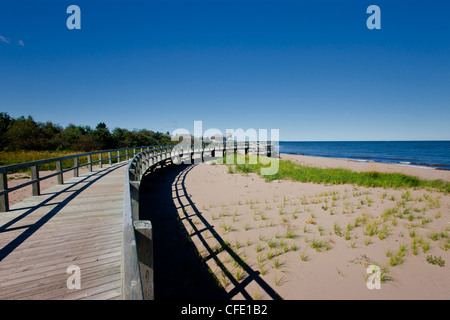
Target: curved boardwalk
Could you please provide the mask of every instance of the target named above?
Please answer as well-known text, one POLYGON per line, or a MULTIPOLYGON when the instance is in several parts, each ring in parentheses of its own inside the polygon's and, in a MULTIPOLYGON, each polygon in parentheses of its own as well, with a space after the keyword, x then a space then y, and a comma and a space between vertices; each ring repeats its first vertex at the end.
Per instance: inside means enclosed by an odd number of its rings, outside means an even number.
POLYGON ((30 198, 12 206, 11 211, 0 214, 0 299, 121 299, 121 252, 123 232, 124 179, 128 161, 114 165, 84 174, 43 191, 41 195, 30 198), (80 271, 80 289, 68 289, 67 279, 73 274, 66 269, 73 265, 78 266, 80 271))

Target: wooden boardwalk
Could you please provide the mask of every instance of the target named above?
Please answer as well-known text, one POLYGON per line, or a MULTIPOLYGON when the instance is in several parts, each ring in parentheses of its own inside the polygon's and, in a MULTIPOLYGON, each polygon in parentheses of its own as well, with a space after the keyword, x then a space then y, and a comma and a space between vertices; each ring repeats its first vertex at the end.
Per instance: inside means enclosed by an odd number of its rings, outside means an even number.
POLYGON ((93 171, 68 180, 62 185, 56 185, 42 192, 41 196, 35 196, 11 206, 11 211, 0 214, 0 299, 121 299, 121 254, 123 235, 123 218, 125 174, 128 162, 123 162, 93 171), (78 266, 80 271, 80 289, 68 289, 67 280, 72 274, 66 269, 73 265, 78 266))

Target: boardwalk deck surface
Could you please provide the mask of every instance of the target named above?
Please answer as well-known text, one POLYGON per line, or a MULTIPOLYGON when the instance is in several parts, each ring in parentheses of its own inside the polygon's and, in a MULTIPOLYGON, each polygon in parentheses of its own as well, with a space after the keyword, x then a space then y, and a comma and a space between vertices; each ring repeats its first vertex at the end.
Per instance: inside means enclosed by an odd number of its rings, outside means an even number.
POLYGON ((0 299, 121 299, 121 251, 123 232, 124 181, 126 166, 125 162, 84 174, 66 181, 63 185, 57 185, 42 191, 42 195, 29 198, 12 206, 11 211, 0 214, 0 299), (67 279, 73 274, 67 270, 72 264, 80 268, 80 289, 68 289, 67 279))

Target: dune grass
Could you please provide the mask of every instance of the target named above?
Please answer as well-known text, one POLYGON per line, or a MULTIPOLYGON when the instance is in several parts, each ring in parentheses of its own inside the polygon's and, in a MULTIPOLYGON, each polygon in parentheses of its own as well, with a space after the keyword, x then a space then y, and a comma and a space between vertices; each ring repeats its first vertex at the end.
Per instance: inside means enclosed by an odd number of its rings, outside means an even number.
POLYGON ((0 151, 0 166, 3 166, 40 160, 58 157, 61 157, 74 154, 78 152, 62 151, 0 151))
MULTIPOLYGON (((440 180, 427 180, 412 176, 399 173, 384 173, 372 171, 364 172, 358 172, 346 169, 334 168, 320 168, 305 166, 286 160, 279 160, 279 168, 277 173, 273 175, 265 175, 264 177, 267 181, 288 179, 293 181, 308 182, 330 184, 351 184, 368 187, 378 187, 399 189, 404 188, 432 188, 442 192, 450 192, 450 183, 440 180)), ((235 155, 235 172, 248 173, 253 172, 261 174, 261 168, 270 166, 270 164, 261 164, 259 157, 246 155, 244 160, 244 155, 235 155), (245 161, 245 163, 239 164, 245 161)))
MULTIPOLYGON (((85 153, 84 152, 66 151, 0 151, 0 166, 4 166, 28 162, 53 158, 62 157, 70 155, 85 153)), ((49 164, 40 165, 38 170, 56 170, 56 163, 47 163, 49 164)), ((74 160, 72 159, 62 161, 63 169, 71 168, 74 164, 74 160)), ((79 164, 82 165, 87 163, 87 157, 85 156, 79 159, 79 164)), ((92 154, 92 161, 99 161, 99 154, 92 154)), ((14 171, 8 173, 21 172, 30 172, 30 168, 22 170, 14 171)), ((119 153, 123 156, 122 161, 126 153, 124 150, 119 153)), ((103 159, 107 159, 108 155, 107 153, 103 153, 103 159)), ((107 164, 109 160, 104 160, 102 164, 107 164)), ((113 157, 117 156, 116 151, 112 155, 113 157)), ((117 162, 117 159, 113 159, 113 163, 117 162)))

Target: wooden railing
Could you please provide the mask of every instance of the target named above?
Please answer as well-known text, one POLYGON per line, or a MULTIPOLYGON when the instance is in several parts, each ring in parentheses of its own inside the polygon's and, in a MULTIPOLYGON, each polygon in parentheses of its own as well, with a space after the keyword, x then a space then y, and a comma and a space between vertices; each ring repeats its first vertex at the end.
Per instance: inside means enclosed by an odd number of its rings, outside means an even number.
POLYGON ((126 300, 138 300, 143 299, 150 300, 154 299, 153 270, 153 250, 152 227, 150 220, 139 220, 139 189, 142 178, 148 171, 152 172, 157 165, 176 162, 193 163, 197 158, 200 163, 204 161, 205 155, 209 154, 212 157, 225 157, 228 150, 232 153, 241 151, 246 154, 248 153, 263 154, 270 156, 278 156, 278 152, 272 143, 250 142, 237 142, 229 143, 215 142, 206 144, 180 144, 173 146, 164 146, 154 147, 137 154, 130 162, 126 172, 124 214, 124 235, 122 249, 122 298, 126 300), (184 156, 190 158, 182 160, 184 156))
POLYGON ((89 171, 92 171, 92 166, 98 164, 101 168, 104 162, 111 164, 114 162, 126 161, 133 157, 139 152, 145 150, 149 150, 153 146, 146 146, 144 147, 137 147, 98 151, 78 154, 48 159, 10 165, 0 167, 0 212, 4 212, 9 211, 9 199, 8 194, 24 187, 32 185, 32 195, 37 196, 41 194, 40 182, 56 176, 58 184, 64 184, 63 174, 73 170, 73 176, 78 177, 80 168, 87 167, 89 171), (11 173, 31 169, 31 180, 12 187, 8 187, 8 173, 11 173), (40 177, 40 173, 39 166, 47 165, 54 164, 56 168, 56 172, 40 177), (67 168, 63 168, 63 161, 73 160, 73 166, 67 168), (98 160, 93 160, 95 155, 98 160), (107 153, 107 157, 103 156, 107 153))

